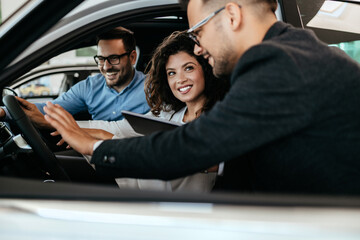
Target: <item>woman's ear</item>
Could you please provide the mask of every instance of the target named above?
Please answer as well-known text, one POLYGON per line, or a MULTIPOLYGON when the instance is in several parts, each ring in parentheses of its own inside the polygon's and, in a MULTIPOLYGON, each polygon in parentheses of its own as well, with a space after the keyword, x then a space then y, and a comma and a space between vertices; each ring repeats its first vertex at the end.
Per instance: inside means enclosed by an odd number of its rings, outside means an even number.
POLYGON ((229 25, 230 29, 235 30, 239 28, 242 22, 242 11, 241 6, 235 3, 231 2, 225 5, 225 13, 227 18, 227 22, 229 25))

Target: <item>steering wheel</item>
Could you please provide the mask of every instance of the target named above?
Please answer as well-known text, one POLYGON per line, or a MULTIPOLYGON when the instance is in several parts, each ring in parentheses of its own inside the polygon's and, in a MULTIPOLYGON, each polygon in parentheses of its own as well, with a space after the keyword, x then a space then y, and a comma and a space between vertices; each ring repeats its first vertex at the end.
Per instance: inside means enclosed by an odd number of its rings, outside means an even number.
POLYGON ((58 160, 53 153, 42 139, 40 135, 22 109, 19 104, 15 97, 11 95, 8 95, 3 98, 3 102, 10 114, 13 120, 23 134, 24 138, 34 151, 40 158, 39 160, 42 165, 45 166, 47 171, 51 174, 52 178, 56 180, 70 181, 70 179, 63 168, 58 160))

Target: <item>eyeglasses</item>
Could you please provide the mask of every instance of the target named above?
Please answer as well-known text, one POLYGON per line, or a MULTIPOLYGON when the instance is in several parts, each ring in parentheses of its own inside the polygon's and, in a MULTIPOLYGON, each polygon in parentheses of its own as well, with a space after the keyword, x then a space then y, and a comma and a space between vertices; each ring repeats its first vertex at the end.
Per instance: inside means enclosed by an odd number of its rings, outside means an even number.
POLYGON ((200 46, 200 43, 196 35, 198 34, 194 31, 198 28, 204 25, 211 20, 214 16, 220 12, 225 9, 225 6, 215 11, 205 18, 196 24, 186 32, 188 33, 190 38, 199 46, 200 46))
POLYGON ((94 59, 97 65, 102 66, 104 65, 106 60, 107 60, 110 65, 116 65, 120 63, 120 59, 125 56, 130 54, 130 52, 126 52, 120 55, 111 55, 107 57, 99 56, 94 56, 94 59))

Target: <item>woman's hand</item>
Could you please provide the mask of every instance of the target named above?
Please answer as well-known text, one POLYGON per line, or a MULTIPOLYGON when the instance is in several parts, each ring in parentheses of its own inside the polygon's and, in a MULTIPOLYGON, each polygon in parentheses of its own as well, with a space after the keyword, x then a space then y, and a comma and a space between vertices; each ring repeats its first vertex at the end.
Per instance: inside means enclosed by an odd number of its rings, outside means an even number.
MULTIPOLYGON (((57 146, 60 146, 65 143, 65 141, 62 137, 59 141, 59 142, 56 143, 57 146)), ((61 134, 57 131, 55 131, 49 134, 52 136, 57 136, 61 134)), ((69 145, 67 145, 66 148, 69 149, 72 147, 69 145)))
POLYGON ((77 151, 82 154, 91 155, 93 154, 93 146, 98 140, 89 134, 79 127, 72 115, 65 110, 58 104, 55 105, 48 101, 46 106, 44 106, 44 110, 46 114, 44 119, 51 124, 63 138, 63 141, 66 141, 71 147, 77 151))
MULTIPOLYGON (((105 140, 112 139, 114 135, 113 134, 101 129, 94 129, 86 128, 82 128, 84 131, 94 138, 95 138, 99 140, 105 140)), ((60 146, 65 143, 65 140, 63 138, 55 145, 60 146)), ((57 136, 61 134, 57 131, 55 131, 49 134, 52 136, 57 136)), ((66 148, 70 148, 69 144, 66 148)))
POLYGON ((87 132, 90 135, 95 138, 99 140, 105 140, 112 139, 114 135, 114 134, 111 133, 101 129, 97 129, 83 128, 83 130, 87 132))

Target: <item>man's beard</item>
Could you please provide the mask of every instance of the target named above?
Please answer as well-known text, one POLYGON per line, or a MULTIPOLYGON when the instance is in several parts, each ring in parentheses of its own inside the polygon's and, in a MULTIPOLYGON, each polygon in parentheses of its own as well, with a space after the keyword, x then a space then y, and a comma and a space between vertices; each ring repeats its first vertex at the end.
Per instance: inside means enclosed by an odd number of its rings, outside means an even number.
MULTIPOLYGON (((124 86, 124 85, 129 83, 132 79, 134 71, 134 70, 131 65, 127 71, 122 71, 122 73, 126 73, 121 75, 120 75, 118 79, 115 81, 110 81, 109 83, 107 82, 108 87, 112 88, 113 87, 120 87, 124 86)), ((109 71, 107 72, 112 72, 110 71, 109 71)))
POLYGON ((214 60, 213 73, 217 78, 222 79, 228 79, 231 74, 233 70, 233 61, 230 60, 229 57, 225 57, 225 56, 229 56, 229 54, 225 52, 225 54, 221 54, 223 55, 216 58, 216 59, 213 57, 214 60))
MULTIPOLYGON (((231 74, 236 63, 236 57, 234 53, 234 50, 229 46, 225 44, 220 46, 223 49, 218 48, 217 53, 219 53, 216 58, 210 53, 213 59, 214 63, 213 70, 213 74, 217 77, 221 79, 228 79, 231 74)), ((230 42, 227 36, 223 31, 221 25, 216 25, 218 31, 222 37, 222 42, 229 43, 231 43, 230 42)))

